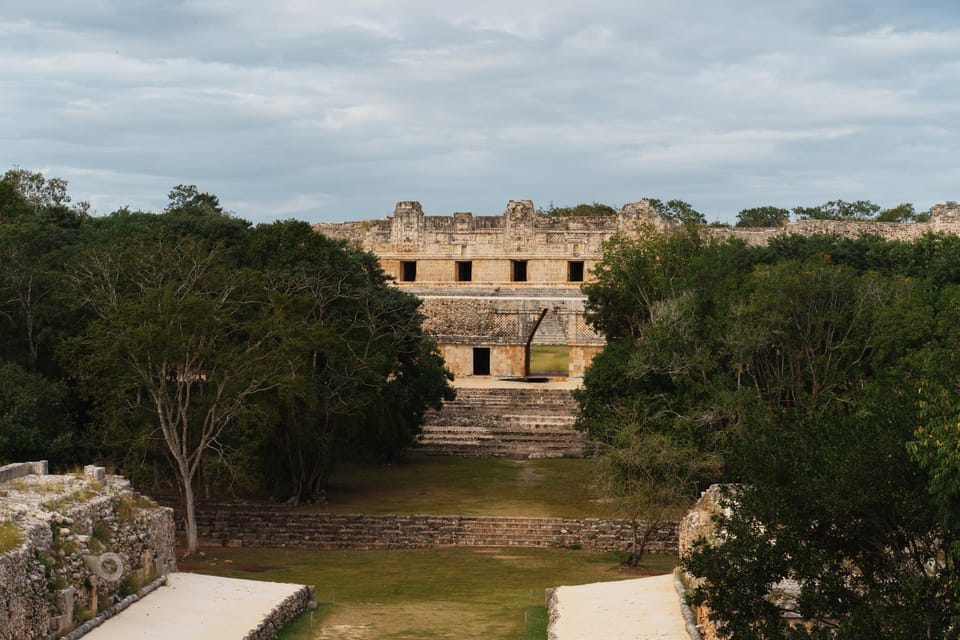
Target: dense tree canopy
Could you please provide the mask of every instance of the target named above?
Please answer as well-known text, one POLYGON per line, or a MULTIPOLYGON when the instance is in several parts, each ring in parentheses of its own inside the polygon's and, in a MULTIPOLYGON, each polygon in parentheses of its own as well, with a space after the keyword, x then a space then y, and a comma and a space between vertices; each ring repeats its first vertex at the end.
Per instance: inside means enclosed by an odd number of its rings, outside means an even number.
POLYGON ((590 320, 611 339, 586 373, 579 424, 607 446, 608 467, 623 489, 656 515, 666 505, 687 505, 710 482, 731 482, 739 489, 728 499, 736 507, 717 524, 726 533, 720 545, 700 547, 687 561, 688 570, 706 579, 694 598, 708 605, 726 638, 773 638, 952 637, 957 628, 958 495, 957 432, 960 383, 955 376, 958 346, 955 318, 960 287, 960 257, 954 236, 929 235, 911 244, 870 237, 851 239, 788 236, 762 248, 706 239, 692 230, 611 243, 587 290, 590 320), (778 599, 769 597, 785 580, 797 586, 797 608, 811 624, 790 628, 778 599), (637 477, 647 478, 646 487, 635 487, 637 477))
POLYGON ((431 338, 423 332, 418 300, 390 285, 374 256, 317 234, 306 223, 289 221, 254 227, 225 213, 216 197, 187 184, 175 187, 163 214, 123 210, 95 219, 67 204, 66 182, 27 172, 9 172, 0 182, 0 461, 43 455, 59 465, 100 459, 137 480, 160 482, 162 465, 170 464, 186 508, 189 548, 197 543, 192 517, 194 494, 230 487, 300 500, 321 499, 332 464, 343 454, 395 459, 415 440, 425 410, 451 395, 447 372, 431 338))

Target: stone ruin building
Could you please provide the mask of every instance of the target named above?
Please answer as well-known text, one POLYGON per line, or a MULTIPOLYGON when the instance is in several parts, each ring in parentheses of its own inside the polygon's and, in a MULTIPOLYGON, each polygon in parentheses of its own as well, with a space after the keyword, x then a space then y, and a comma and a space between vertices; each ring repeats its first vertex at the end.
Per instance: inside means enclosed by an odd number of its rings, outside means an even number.
MULTIPOLYGON (((346 240, 377 255, 385 272, 394 278, 398 287, 422 298, 427 329, 435 335, 448 367, 457 376, 527 377, 541 372, 530 371, 530 349, 544 344, 567 347, 568 369, 549 374, 579 378, 606 341, 585 322, 582 283, 589 281, 592 268, 601 259, 603 242, 618 234, 632 235, 673 227, 645 200, 625 204, 617 216, 591 217, 538 215, 531 200, 512 200, 500 216, 476 216, 466 211, 447 216, 426 216, 419 202, 398 202, 392 217, 367 221, 315 224, 314 229, 328 236, 346 240)), ((960 205, 953 203, 932 206, 930 223, 895 223, 806 220, 765 229, 709 228, 710 234, 734 235, 751 244, 764 244, 774 237, 793 233, 805 235, 830 234, 853 236, 866 233, 910 241, 932 230, 960 234, 960 205)))
MULTIPOLYGON (((460 381, 456 400, 446 403, 440 412, 428 412, 418 444, 421 452, 465 456, 546 457, 581 456, 588 450, 584 434, 573 429, 577 407, 568 390, 535 385, 515 385, 511 388, 471 387, 470 380, 493 378, 513 380, 580 379, 593 358, 605 346, 605 339, 589 326, 585 318, 586 297, 581 288, 602 256, 603 243, 616 235, 634 236, 674 228, 647 200, 625 204, 616 216, 594 217, 539 215, 530 200, 513 200, 500 216, 476 216, 466 211, 447 216, 426 216, 419 202, 398 202, 392 216, 377 220, 316 224, 314 230, 376 254, 384 271, 393 278, 398 287, 421 298, 426 328, 435 335, 448 368, 460 381), (566 355, 566 370, 537 371, 531 368, 531 353, 547 346, 566 355)), ((751 229, 706 227, 705 232, 720 237, 735 236, 752 245, 763 245, 778 236, 792 234, 874 235, 911 241, 930 231, 960 234, 960 205, 951 203, 932 207, 929 223, 898 223, 804 220, 776 228, 751 229)))
POLYGON ((580 288, 601 256, 603 242, 616 234, 632 232, 643 223, 664 225, 647 202, 626 205, 617 217, 566 217, 538 215, 531 200, 510 201, 503 216, 476 216, 466 211, 447 216, 425 216, 419 202, 399 202, 392 217, 379 220, 314 225, 316 230, 331 237, 345 239, 377 255, 385 272, 394 278, 398 287, 422 299, 427 329, 435 335, 448 367, 456 376, 487 376, 522 379, 538 372, 530 370, 530 349, 544 344, 567 348, 567 370, 548 372, 561 377, 581 377, 587 365, 606 342, 584 320, 585 297, 580 288))

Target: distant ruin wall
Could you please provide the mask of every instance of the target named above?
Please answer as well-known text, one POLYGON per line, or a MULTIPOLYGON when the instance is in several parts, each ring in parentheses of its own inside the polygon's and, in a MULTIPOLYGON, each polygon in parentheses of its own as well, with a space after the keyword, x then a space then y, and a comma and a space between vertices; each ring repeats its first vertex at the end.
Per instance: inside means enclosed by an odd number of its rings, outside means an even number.
POLYGON ((618 216, 598 217, 551 216, 537 214, 531 200, 509 201, 503 216, 475 216, 468 212, 460 212, 450 216, 425 216, 419 202, 398 202, 392 217, 371 221, 315 224, 313 229, 328 236, 345 239, 384 258, 414 255, 424 258, 435 257, 483 257, 517 255, 540 256, 599 255, 603 242, 611 236, 647 224, 660 227, 666 224, 646 201, 625 205, 618 216))
MULTIPOLYGON (((439 546, 506 546, 578 548, 594 551, 629 550, 633 542, 633 529, 627 520, 489 517, 426 515, 380 515, 305 513, 281 507, 271 508, 262 507, 248 508, 201 506, 197 513, 198 533, 202 543, 238 547, 288 547, 306 549, 403 549, 439 546)), ((677 529, 675 523, 657 529, 647 551, 662 553, 677 553, 677 529)))
MULTIPOLYGON (((635 235, 674 228, 674 224, 663 219, 646 200, 625 204, 617 216, 580 217, 576 216, 552 216, 537 214, 530 200, 510 201, 502 216, 474 216, 469 213, 458 213, 453 216, 425 216, 418 202, 399 202, 392 217, 371 221, 315 224, 314 230, 332 237, 345 239, 358 246, 376 253, 385 261, 393 259, 479 257, 509 256, 554 257, 584 256, 591 259, 601 256, 603 242, 616 234, 635 235)), ((800 220, 775 228, 708 228, 709 233, 723 237, 735 236, 752 245, 766 244, 772 238, 793 234, 807 236, 821 234, 855 237, 866 234, 877 235, 888 239, 914 240, 929 232, 941 232, 960 235, 960 204, 948 203, 932 206, 930 222, 908 223, 860 221, 800 220)))
MULTIPOLYGON (((531 200, 511 200, 501 216, 476 216, 462 211, 449 216, 426 216, 418 202, 398 202, 392 217, 374 221, 316 224, 313 229, 332 237, 344 239, 377 255, 383 270, 397 280, 397 286, 424 300, 425 328, 435 336, 454 375, 475 375, 471 346, 491 349, 490 376, 521 376, 525 374, 525 348, 538 312, 548 308, 549 315, 533 337, 533 345, 566 344, 570 349, 568 376, 581 376, 606 340, 586 323, 581 283, 591 281, 591 271, 603 256, 603 243, 616 236, 639 237, 654 232, 675 229, 676 225, 662 218, 647 200, 625 204, 618 215, 595 217, 538 215, 531 200)), ((890 239, 911 241, 933 231, 960 235, 960 205, 951 203, 932 207, 929 223, 803 220, 775 228, 733 228, 703 227, 703 233, 719 238, 735 237, 751 245, 765 245, 775 238, 794 234, 805 236, 822 234, 852 237, 875 235, 890 239)))

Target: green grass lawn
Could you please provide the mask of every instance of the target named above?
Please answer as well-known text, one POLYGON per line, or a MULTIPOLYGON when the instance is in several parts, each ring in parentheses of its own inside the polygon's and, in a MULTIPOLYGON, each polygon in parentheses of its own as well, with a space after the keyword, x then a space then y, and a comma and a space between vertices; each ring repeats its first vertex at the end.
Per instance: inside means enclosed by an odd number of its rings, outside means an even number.
POLYGON ((340 465, 331 477, 326 504, 302 506, 305 510, 341 513, 360 513, 443 514, 581 518, 611 516, 609 508, 593 491, 593 481, 598 469, 598 461, 586 459, 550 459, 534 460, 478 459, 412 454, 405 461, 389 466, 355 463, 340 465))
POLYGON ((181 563, 181 570, 225 576, 315 585, 320 606, 313 615, 304 614, 284 630, 283 639, 296 640, 319 638, 350 640, 408 639, 421 638, 546 639, 546 619, 544 588, 630 578, 670 572, 677 561, 673 556, 648 556, 640 571, 628 572, 619 566, 615 555, 560 549, 501 548, 495 549, 453 548, 392 551, 324 551, 316 552, 270 549, 219 549, 206 549, 207 558, 181 563))
POLYGON ((569 359, 569 347, 565 345, 531 345, 530 350, 530 375, 559 374, 566 375, 568 371, 569 359))

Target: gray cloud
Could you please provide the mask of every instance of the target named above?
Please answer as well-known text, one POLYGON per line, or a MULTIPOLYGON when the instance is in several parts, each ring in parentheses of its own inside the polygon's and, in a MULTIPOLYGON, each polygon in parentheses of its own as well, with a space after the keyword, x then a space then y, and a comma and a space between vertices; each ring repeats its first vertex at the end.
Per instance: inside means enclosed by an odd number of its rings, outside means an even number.
POLYGON ((269 3, 230 0, 158 3, 101 0, 85 4, 46 2, 0 12, 0 144, 4 162, 69 178, 76 197, 90 199, 101 213, 122 206, 160 210, 172 185, 193 182, 242 216, 255 221, 294 216, 311 220, 354 219, 388 215, 397 199, 419 199, 431 214, 460 210, 497 214, 510 198, 532 197, 541 205, 596 200, 616 204, 644 196, 687 199, 713 219, 731 220, 740 208, 765 204, 792 206, 839 198, 869 198, 887 206, 910 200, 920 207, 955 198, 960 41, 960 22, 951 3, 789 1, 772 3, 755 0, 618 2, 514 2, 456 3, 420 0, 362 0, 345 6, 296 0, 269 3))

